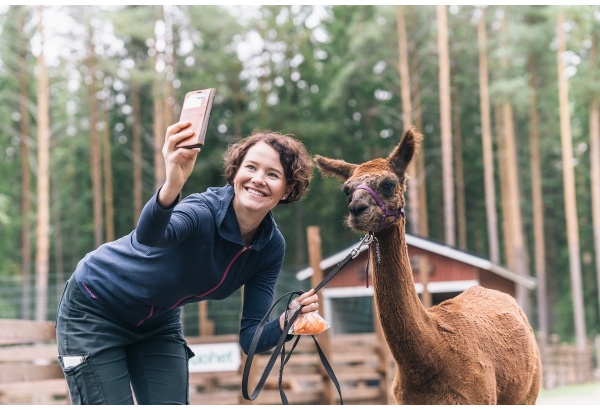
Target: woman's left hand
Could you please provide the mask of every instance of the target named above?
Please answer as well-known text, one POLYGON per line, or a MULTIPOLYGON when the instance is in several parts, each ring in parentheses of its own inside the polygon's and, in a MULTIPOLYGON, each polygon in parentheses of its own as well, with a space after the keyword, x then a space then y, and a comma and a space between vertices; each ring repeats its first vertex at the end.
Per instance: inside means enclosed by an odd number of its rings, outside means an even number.
MULTIPOLYGON (((318 296, 313 289, 312 289, 295 298, 295 300, 302 305, 301 313, 305 314, 313 311, 317 311, 319 306, 318 300, 318 296)), ((280 328, 283 332, 285 325, 285 311, 280 317, 280 328)))

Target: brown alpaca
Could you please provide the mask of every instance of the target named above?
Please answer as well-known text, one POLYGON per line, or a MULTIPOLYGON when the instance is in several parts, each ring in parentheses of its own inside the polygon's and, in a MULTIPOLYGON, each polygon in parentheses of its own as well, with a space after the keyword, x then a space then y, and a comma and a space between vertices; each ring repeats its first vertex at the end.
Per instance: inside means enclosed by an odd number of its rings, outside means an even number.
POLYGON ((405 237, 405 221, 402 215, 381 218, 384 212, 364 184, 374 191, 388 210, 401 211, 405 204, 405 172, 423 136, 411 128, 404 135, 388 159, 375 159, 360 165, 351 164, 344 161, 315 156, 315 161, 323 176, 332 176, 344 181, 343 190, 349 198, 347 225, 358 232, 374 232, 379 247, 380 259, 372 252, 374 303, 387 341, 396 363, 396 373, 393 384, 394 397, 398 404, 535 404, 539 392, 541 375, 541 361, 533 331, 523 311, 512 297, 504 293, 479 286, 471 287, 456 297, 425 310, 416 292, 405 237))

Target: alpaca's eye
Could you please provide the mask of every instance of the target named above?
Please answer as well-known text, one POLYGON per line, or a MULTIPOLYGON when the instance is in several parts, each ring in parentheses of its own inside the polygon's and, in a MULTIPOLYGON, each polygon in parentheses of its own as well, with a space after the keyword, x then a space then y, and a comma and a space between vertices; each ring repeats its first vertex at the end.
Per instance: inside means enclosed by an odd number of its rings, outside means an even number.
POLYGON ((350 203, 352 200, 352 193, 351 189, 347 186, 344 186, 343 189, 344 194, 348 197, 347 198, 348 203, 350 203))
POLYGON ((381 186, 382 192, 383 190, 384 195, 392 195, 394 192, 396 185, 395 181, 390 180, 386 180, 382 182, 381 186))

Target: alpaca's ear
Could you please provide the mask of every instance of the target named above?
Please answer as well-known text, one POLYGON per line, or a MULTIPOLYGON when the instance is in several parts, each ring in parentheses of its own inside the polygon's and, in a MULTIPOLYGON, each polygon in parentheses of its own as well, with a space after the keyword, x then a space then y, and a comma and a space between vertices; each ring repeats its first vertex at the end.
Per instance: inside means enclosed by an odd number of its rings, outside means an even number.
POLYGON ((408 166, 414 155, 418 150, 423 137, 421 133, 417 132, 415 128, 411 126, 404 134, 400 142, 389 157, 388 161, 396 174, 401 177, 405 173, 408 166))
POLYGON ((318 155, 314 155, 314 160, 317 166, 324 177, 328 177, 332 176, 342 181, 346 181, 352 174, 358 165, 348 163, 342 160, 339 160, 327 158, 318 155))

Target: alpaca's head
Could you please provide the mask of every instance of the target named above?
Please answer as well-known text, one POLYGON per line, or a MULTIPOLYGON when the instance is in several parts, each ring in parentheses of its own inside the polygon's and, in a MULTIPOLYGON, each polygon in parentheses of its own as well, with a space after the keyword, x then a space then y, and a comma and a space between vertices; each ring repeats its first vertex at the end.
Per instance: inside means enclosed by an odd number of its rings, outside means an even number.
POLYGON ((359 232, 377 231, 392 224, 400 223, 401 217, 390 216, 382 218, 384 214, 383 208, 378 204, 373 193, 380 199, 388 213, 398 212, 405 207, 404 193, 406 188, 406 170, 422 139, 422 135, 412 128, 404 133, 399 143, 387 159, 380 158, 371 160, 360 165, 348 163, 342 160, 331 159, 316 155, 314 159, 321 173, 326 177, 332 176, 343 182, 343 190, 349 200, 347 223, 349 227, 359 232), (374 192, 360 187, 364 185, 374 192))

